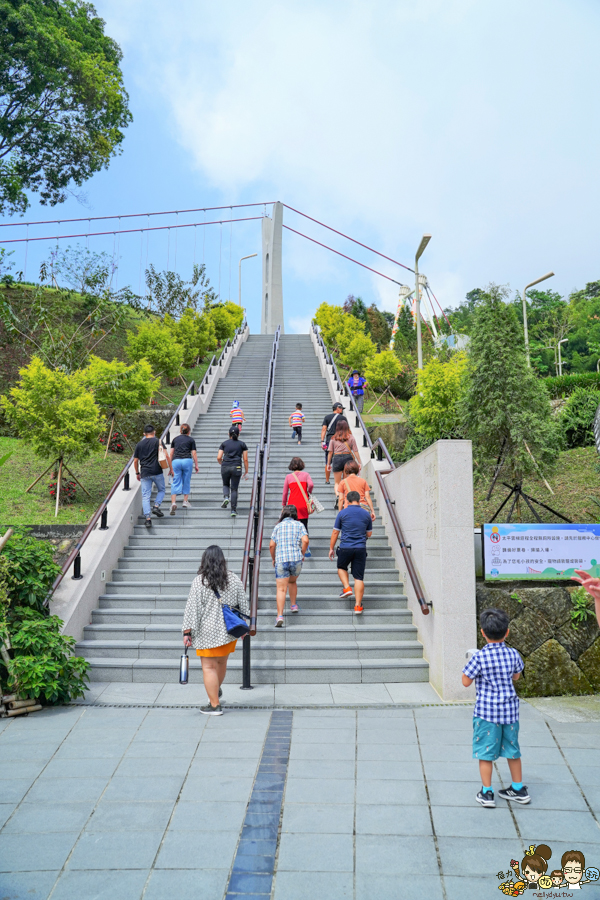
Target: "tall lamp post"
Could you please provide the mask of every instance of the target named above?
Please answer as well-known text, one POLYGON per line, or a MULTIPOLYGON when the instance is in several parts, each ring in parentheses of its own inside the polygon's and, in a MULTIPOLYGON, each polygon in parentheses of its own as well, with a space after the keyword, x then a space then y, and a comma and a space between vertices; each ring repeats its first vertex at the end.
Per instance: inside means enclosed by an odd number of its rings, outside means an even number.
POLYGON ((247 256, 242 257, 239 261, 239 305, 242 306, 242 296, 241 279, 242 267, 241 265, 243 260, 249 259, 257 256, 257 253, 254 253, 247 256))
POLYGON ((415 307, 416 317, 418 368, 419 370, 423 368, 422 341, 421 328, 420 301, 420 289, 418 267, 418 262, 431 238, 431 234, 424 234, 416 253, 415 258, 415 307))
POLYGON ((561 344, 568 342, 568 337, 559 341, 557 346, 558 352, 558 360, 559 376, 562 376, 563 372, 562 371, 562 365, 561 344))
POLYGON ((527 363, 530 368, 531 365, 528 332, 527 310, 526 305, 526 293, 528 289, 541 282, 555 275, 552 271, 533 281, 524 288, 522 296, 522 302, 524 329, 524 336, 527 359, 527 363))

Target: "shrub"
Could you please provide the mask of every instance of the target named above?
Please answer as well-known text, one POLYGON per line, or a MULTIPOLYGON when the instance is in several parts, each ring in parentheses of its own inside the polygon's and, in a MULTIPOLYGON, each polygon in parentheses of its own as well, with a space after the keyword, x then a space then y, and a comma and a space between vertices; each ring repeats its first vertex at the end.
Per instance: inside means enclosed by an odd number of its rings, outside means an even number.
POLYGON ((29 698, 42 698, 51 703, 65 702, 83 695, 87 686, 87 672, 89 664, 84 658, 72 656, 76 638, 61 634, 62 620, 56 616, 45 616, 31 609, 21 609, 18 623, 11 626, 10 639, 15 655, 8 667, 10 688, 29 698))
POLYGON ((148 403, 155 388, 160 387, 160 382, 155 386, 150 363, 144 358, 130 366, 114 358, 111 362, 91 355, 88 366, 81 373, 82 382, 92 391, 99 406, 107 413, 113 410, 123 413, 131 412, 148 403))
MULTIPOLYGON (((123 453, 125 448, 124 442, 127 438, 127 435, 115 429, 112 433, 109 446, 109 450, 114 453, 123 453)), ((106 447, 107 437, 106 433, 99 436, 99 442, 106 447)))
POLYGON ((173 335, 168 327, 155 321, 140 324, 137 333, 128 332, 128 355, 135 362, 145 359, 149 362, 155 375, 166 374, 170 379, 179 376, 183 361, 184 351, 180 344, 173 340, 173 335))
POLYGON ((410 401, 410 412, 417 432, 425 437, 431 442, 444 438, 456 437, 460 432, 460 419, 459 404, 464 392, 467 361, 465 353, 455 353, 448 362, 443 362, 436 358, 430 360, 418 374, 417 391, 410 401))
MULTIPOLYGON (((75 481, 67 481, 61 479, 60 503, 71 504, 75 502, 77 493, 77 485, 75 481)), ((49 484, 49 493, 52 499, 56 499, 57 481, 51 481, 49 484)))
POLYGON ((544 378, 543 381, 547 388, 551 399, 557 399, 569 396, 578 388, 586 388, 600 390, 600 374, 592 372, 583 373, 544 378))
POLYGON ((221 306, 216 306, 210 310, 207 314, 212 322, 217 340, 222 342, 233 338, 236 328, 235 320, 225 308, 221 306))
POLYGON ((377 391, 384 391, 401 373, 402 367, 400 362, 393 351, 387 350, 372 356, 367 363, 365 374, 370 385, 377 391))
POLYGON ((60 571, 60 567, 53 559, 54 548, 49 542, 41 541, 30 536, 26 529, 17 529, 3 549, 1 558, 8 561, 5 578, 11 606, 29 606, 39 611, 44 610, 43 603, 53 582, 60 571))
POLYGON ((570 396, 559 414, 559 420, 567 447, 571 448, 589 446, 593 446, 595 442, 593 430, 593 424, 596 411, 600 403, 600 391, 581 388, 577 388, 570 396))

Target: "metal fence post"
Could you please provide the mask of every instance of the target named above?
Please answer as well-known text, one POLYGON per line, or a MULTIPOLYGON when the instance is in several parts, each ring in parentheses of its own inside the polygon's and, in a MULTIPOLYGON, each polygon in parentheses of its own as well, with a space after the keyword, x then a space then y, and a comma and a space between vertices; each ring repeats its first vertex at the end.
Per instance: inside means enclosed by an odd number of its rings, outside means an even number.
POLYGON ((81 557, 79 551, 76 557, 75 557, 73 569, 74 573, 71 580, 79 580, 83 578, 81 571, 81 557))
POLYGON ((106 506, 103 510, 101 515, 101 519, 100 530, 108 530, 107 518, 108 514, 108 507, 106 506))
POLYGON ((124 477, 124 483, 123 490, 125 491, 129 491, 130 489, 130 475, 129 471, 127 471, 124 477))

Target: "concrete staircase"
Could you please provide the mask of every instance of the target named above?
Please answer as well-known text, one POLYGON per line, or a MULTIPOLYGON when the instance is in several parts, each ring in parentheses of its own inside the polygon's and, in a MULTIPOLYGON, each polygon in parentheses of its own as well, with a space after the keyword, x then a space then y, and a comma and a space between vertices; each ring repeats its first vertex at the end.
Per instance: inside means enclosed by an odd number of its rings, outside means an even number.
MULTIPOLYGON (((322 417, 331 410, 331 400, 309 336, 283 335, 280 340, 273 407, 273 426, 267 486, 265 525, 260 577, 258 633, 252 640, 252 681, 258 683, 428 682, 429 672, 381 521, 377 519, 369 542, 364 615, 354 616, 353 601, 339 600, 340 587, 335 565, 327 559, 331 529, 335 518, 333 485, 324 484, 324 456, 319 444, 322 417), (309 521, 312 558, 306 560, 299 582, 299 615, 286 614, 285 628, 275 629, 275 582, 268 549, 271 531, 280 513, 282 487, 291 456, 301 455, 315 483, 315 491, 326 510, 309 521), (307 419, 301 448, 292 440, 287 418, 297 402, 302 402, 307 419)), ((200 417, 193 433, 197 444, 200 474, 192 478, 192 510, 154 520, 151 532, 145 529, 142 516, 107 587, 76 651, 91 661, 91 681, 175 682, 181 650, 181 618, 190 585, 206 545, 220 543, 233 570, 240 573, 251 483, 242 481, 237 520, 220 508, 222 493, 216 451, 227 434, 232 399, 239 399, 248 421, 241 434, 248 445, 251 468, 262 423, 262 409, 273 336, 250 336, 215 392, 208 413, 200 417)), ((241 641, 228 667, 228 681, 241 683, 241 641)), ((200 659, 190 658, 190 681, 201 681, 200 659)))

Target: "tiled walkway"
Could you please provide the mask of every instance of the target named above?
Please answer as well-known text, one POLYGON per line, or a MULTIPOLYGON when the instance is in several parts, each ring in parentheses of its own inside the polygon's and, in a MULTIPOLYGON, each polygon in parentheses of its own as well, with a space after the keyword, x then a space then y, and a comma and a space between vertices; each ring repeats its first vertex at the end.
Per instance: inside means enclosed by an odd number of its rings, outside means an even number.
MULTIPOLYGON (((600 868, 600 721, 564 722, 523 702, 521 731, 525 779, 533 799, 529 807, 482 809, 473 802, 479 780, 470 750, 472 709, 466 707, 293 709, 289 765, 284 752, 272 766, 285 779, 283 810, 275 855, 272 893, 274 900, 377 900, 501 897, 498 876, 532 844, 547 843, 552 849, 552 869, 566 849, 581 849, 588 865, 600 868)), ((86 707, 46 710, 29 718, 0 721, 0 896, 4 900, 165 900, 182 897, 223 900, 228 885, 247 900, 264 880, 232 878, 233 859, 253 855, 249 842, 238 852, 241 837, 258 842, 256 796, 270 790, 266 762, 257 781, 259 762, 285 746, 284 725, 278 724, 266 749, 265 740, 272 718, 271 709, 231 710, 221 718, 205 719, 194 709, 86 707)), ((600 882, 583 886, 583 898, 600 897, 600 882)), ((272 793, 281 797, 281 779, 272 780, 272 793)), ((500 777, 507 779, 507 767, 501 762, 500 777)))

